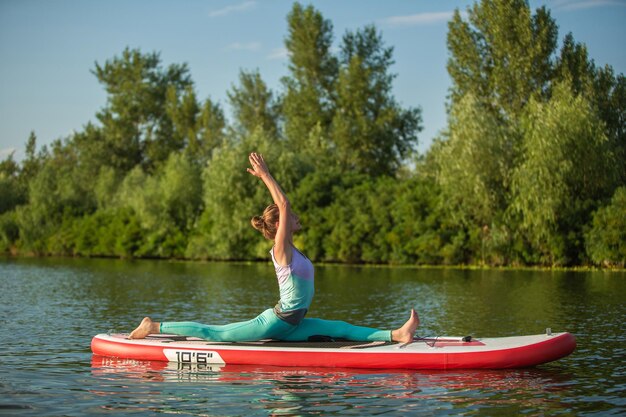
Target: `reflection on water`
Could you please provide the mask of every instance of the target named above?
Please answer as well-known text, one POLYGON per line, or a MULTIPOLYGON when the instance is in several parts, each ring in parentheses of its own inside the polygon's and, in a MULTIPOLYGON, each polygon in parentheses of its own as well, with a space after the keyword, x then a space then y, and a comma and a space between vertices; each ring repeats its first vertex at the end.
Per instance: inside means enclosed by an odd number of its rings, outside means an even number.
POLYGON ((364 413, 398 413, 425 410, 434 411, 428 404, 437 404, 437 410, 449 410, 451 414, 484 409, 500 409, 518 412, 526 409, 545 410, 549 409, 566 411, 568 406, 552 400, 568 389, 570 376, 563 372, 537 369, 524 370, 429 372, 314 368, 302 369, 253 366, 232 366, 218 367, 125 360, 95 357, 92 362, 92 375, 109 381, 111 390, 105 395, 115 395, 116 386, 120 389, 119 394, 126 392, 129 380, 138 380, 148 384, 143 386, 148 392, 158 388, 159 383, 191 384, 202 390, 212 391, 208 387, 217 385, 244 387, 255 409, 265 410, 271 415, 327 414, 364 413))
POLYGON ((571 376, 566 373, 539 369, 491 371, 419 371, 310 368, 305 369, 263 366, 227 365, 223 367, 199 364, 184 364, 109 358, 94 356, 92 360, 92 375, 102 381, 107 390, 98 390, 96 394, 106 396, 124 395, 132 385, 139 389, 134 393, 149 395, 164 384, 195 386, 199 390, 213 391, 211 386, 240 387, 240 396, 243 389, 256 409, 263 409, 271 415, 294 415, 318 412, 330 415, 340 410, 343 415, 348 409, 357 412, 365 406, 373 414, 374 409, 379 413, 396 412, 398 404, 405 411, 419 408, 430 401, 438 402, 438 406, 454 410, 463 410, 499 407, 512 407, 516 410, 527 408, 545 409, 550 408, 568 409, 565 405, 558 405, 544 394, 549 393, 552 398, 567 390, 571 376))
POLYGON ((457 335, 488 337, 543 333, 548 326, 555 332, 568 331, 577 337, 578 348, 571 356, 535 369, 495 371, 388 371, 227 366, 222 368, 202 368, 155 362, 126 361, 92 356, 89 347, 92 335, 109 331, 128 332, 147 313, 158 320, 196 320, 217 324, 248 319, 276 302, 278 291, 271 265, 68 259, 0 260, 0 402, 0 414, 43 416, 121 413, 229 416, 304 415, 572 415, 617 415, 626 413, 626 366, 624 345, 626 274, 601 272, 501 271, 325 266, 316 268, 317 293, 309 315, 385 328, 393 327, 405 321, 410 307, 416 306, 422 319, 420 336, 457 335))

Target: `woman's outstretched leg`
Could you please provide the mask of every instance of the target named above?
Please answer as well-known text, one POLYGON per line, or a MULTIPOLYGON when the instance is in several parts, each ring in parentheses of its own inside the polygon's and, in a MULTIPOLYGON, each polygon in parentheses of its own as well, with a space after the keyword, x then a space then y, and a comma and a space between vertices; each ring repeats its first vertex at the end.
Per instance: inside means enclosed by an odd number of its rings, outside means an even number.
POLYGON ((295 330, 286 336, 283 340, 292 341, 305 341, 312 336, 326 336, 334 338, 341 338, 356 341, 393 341, 403 343, 411 342, 415 332, 419 324, 419 318, 416 312, 412 308, 410 318, 403 326, 395 330, 382 330, 368 327, 358 326, 342 321, 325 320, 313 318, 309 319, 305 319, 297 326, 295 330))
POLYGON ((193 322, 164 322, 160 323, 152 322, 149 318, 145 318, 137 329, 131 333, 130 338, 133 339, 143 338, 152 333, 168 333, 185 336, 196 337, 212 341, 229 342, 255 341, 267 338, 279 338, 283 335, 288 333, 295 327, 277 318, 272 309, 268 309, 255 318, 251 320, 223 325, 210 325, 193 322))

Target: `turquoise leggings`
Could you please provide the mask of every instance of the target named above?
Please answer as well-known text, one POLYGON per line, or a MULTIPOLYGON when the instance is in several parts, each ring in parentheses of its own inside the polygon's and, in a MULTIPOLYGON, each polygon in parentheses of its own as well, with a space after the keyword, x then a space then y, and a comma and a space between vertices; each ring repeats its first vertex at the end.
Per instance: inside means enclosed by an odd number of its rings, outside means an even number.
POLYGON ((286 341, 307 341, 310 336, 327 336, 333 338, 341 338, 356 341, 391 341, 391 331, 386 331, 370 328, 357 326, 341 321, 335 321, 310 318, 305 318, 297 325, 292 325, 278 318, 272 309, 268 309, 252 320, 224 325, 209 325, 193 322, 161 322, 160 327, 160 332, 201 338, 212 341, 229 342, 257 341, 263 339, 274 339, 286 341))

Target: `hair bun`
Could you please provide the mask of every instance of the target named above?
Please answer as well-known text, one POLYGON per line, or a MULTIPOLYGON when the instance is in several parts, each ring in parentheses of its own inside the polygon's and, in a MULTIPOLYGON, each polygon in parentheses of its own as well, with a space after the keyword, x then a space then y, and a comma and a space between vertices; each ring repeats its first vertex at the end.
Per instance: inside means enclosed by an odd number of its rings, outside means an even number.
POLYGON ((278 207, 275 203, 270 205, 266 208, 261 216, 255 216, 251 218, 251 225, 257 230, 261 232, 266 239, 270 240, 274 240, 277 230, 277 225, 279 221, 279 211, 278 207))
POLYGON ((261 233, 264 229, 265 225, 264 219, 260 216, 253 216, 251 220, 251 225, 257 230, 261 231, 261 233))

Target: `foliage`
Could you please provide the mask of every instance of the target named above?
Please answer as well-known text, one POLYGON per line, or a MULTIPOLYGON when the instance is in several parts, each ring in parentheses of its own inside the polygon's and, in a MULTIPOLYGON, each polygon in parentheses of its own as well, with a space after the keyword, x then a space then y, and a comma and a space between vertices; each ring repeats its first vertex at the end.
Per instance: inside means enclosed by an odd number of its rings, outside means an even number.
POLYGON ((234 130, 239 138, 251 135, 257 128, 262 130, 271 136, 276 136, 278 129, 278 105, 275 101, 272 94, 258 72, 248 72, 242 71, 239 76, 240 86, 234 86, 228 94, 229 99, 235 118, 235 125, 234 130))
POLYGON ((430 163, 442 189, 445 218, 451 219, 459 232, 455 240, 465 251, 463 260, 474 263, 480 253, 481 262, 504 263, 578 264, 586 262, 582 231, 594 209, 603 203, 624 178, 623 151, 623 104, 622 75, 615 77, 610 69, 597 69, 589 58, 585 46, 576 42, 570 33, 565 38, 559 53, 557 49, 557 26, 545 6, 532 13, 527 2, 520 0, 495 1, 481 0, 468 9, 466 21, 457 10, 449 24, 448 43, 450 54, 448 69, 453 81, 449 107, 449 125, 440 142, 431 149, 430 163))
POLYGON ((513 186, 514 200, 512 209, 520 212, 522 217, 520 227, 529 234, 529 239, 542 261, 551 264, 567 264, 578 260, 573 258, 582 252, 582 226, 588 222, 590 214, 599 199, 610 193, 613 188, 612 179, 617 166, 608 146, 602 123, 588 101, 581 96, 574 96, 568 84, 564 83, 556 86, 554 94, 548 103, 530 102, 524 121, 524 160, 517 168, 514 174, 513 186))
POLYGON ((0 162, 0 214, 13 210, 15 207, 25 202, 26 191, 20 182, 18 177, 19 171, 19 165, 14 161, 12 153, 4 160, 0 162))
POLYGON ((173 121, 167 116, 166 103, 172 100, 172 94, 176 96, 184 92, 188 94, 192 84, 187 66, 174 64, 165 69, 160 66, 160 58, 157 53, 143 54, 138 50, 133 50, 126 48, 120 57, 116 57, 102 65, 97 63, 93 72, 108 94, 107 105, 96 115, 103 128, 103 140, 106 145, 107 153, 99 156, 106 164, 126 172, 139 164, 151 167, 166 159, 170 152, 182 149, 184 145, 184 135, 173 134, 173 121))
POLYGON ((354 172, 365 173, 373 176, 393 175, 412 151, 417 142, 417 134, 421 128, 421 117, 418 109, 402 109, 396 102, 391 92, 394 75, 389 74, 389 69, 392 64, 392 48, 386 48, 380 35, 373 26, 368 26, 364 29, 354 32, 348 32, 343 39, 341 58, 341 66, 336 86, 336 108, 331 124, 332 149, 342 172, 354 172))
POLYGON ((186 64, 163 65, 159 54, 127 48, 92 71, 108 95, 94 122, 38 151, 34 132, 28 137, 24 160, 17 162, 10 156, 0 163, 0 251, 48 255, 179 258, 196 259, 266 259, 271 244, 250 226, 250 218, 271 203, 271 196, 260 182, 246 172, 248 152, 262 152, 305 227, 293 242, 314 261, 433 264, 550 265, 624 265, 626 185, 624 119, 626 104, 626 81, 609 66, 597 68, 585 47, 569 33, 557 49, 557 25, 544 6, 533 12, 525 0, 480 0, 463 15, 457 10, 448 25, 449 71, 452 81, 448 105, 448 124, 424 156, 414 152, 422 126, 421 109, 401 106, 394 97, 393 50, 374 25, 347 31, 334 47, 333 24, 311 5, 294 4, 287 18, 288 70, 277 93, 269 89, 258 70, 241 70, 237 82, 227 91, 230 121, 219 103, 198 97, 186 64))
POLYGON ((298 3, 295 3, 287 18, 288 26, 288 35, 285 40, 285 46, 289 54, 289 76, 283 77, 282 81, 285 91, 282 103, 282 112, 285 118, 284 134, 292 149, 298 149, 314 166, 320 158, 324 165, 330 158, 329 132, 328 132, 334 110, 333 100, 335 83, 338 71, 338 60, 331 52, 333 38, 332 23, 326 19, 311 5, 304 7, 298 3))
POLYGON ((586 232, 586 244, 587 252, 592 261, 599 265, 615 265, 624 267, 626 263, 626 187, 621 187, 616 190, 610 204, 597 210, 593 215, 592 227, 586 232))
POLYGON ((449 119, 449 126, 446 140, 435 154, 438 167, 438 182, 441 186, 448 209, 455 222, 462 226, 475 224, 481 227, 490 224, 492 219, 507 207, 508 192, 511 182, 511 170, 519 152, 519 134, 507 124, 501 122, 491 113, 472 94, 468 94, 452 106, 449 119))
POLYGON ((449 23, 448 46, 451 55, 448 64, 448 71, 453 81, 451 92, 453 102, 457 102, 468 93, 472 93, 482 102, 489 106, 492 112, 506 120, 519 116, 531 96, 545 93, 552 76, 552 58, 557 42, 557 26, 546 7, 539 8, 533 16, 526 0, 481 0, 468 9, 468 22, 463 19, 458 9, 449 23))

